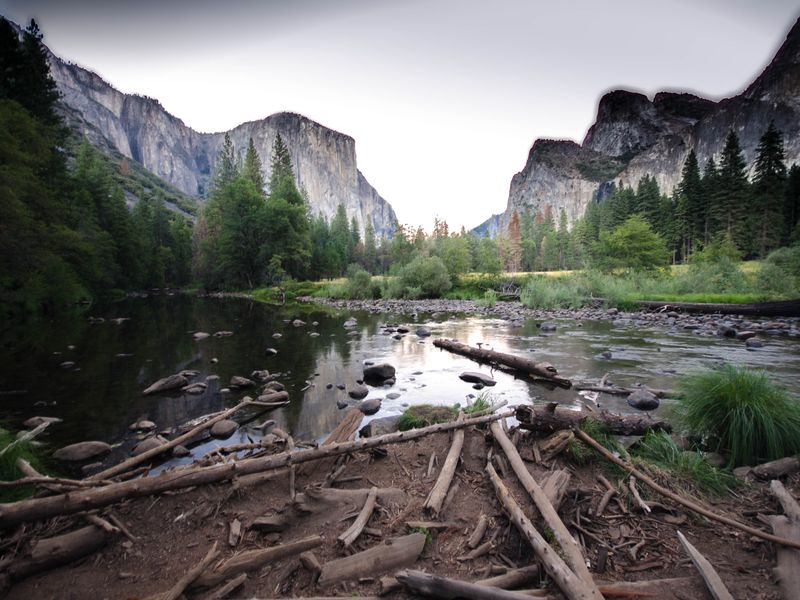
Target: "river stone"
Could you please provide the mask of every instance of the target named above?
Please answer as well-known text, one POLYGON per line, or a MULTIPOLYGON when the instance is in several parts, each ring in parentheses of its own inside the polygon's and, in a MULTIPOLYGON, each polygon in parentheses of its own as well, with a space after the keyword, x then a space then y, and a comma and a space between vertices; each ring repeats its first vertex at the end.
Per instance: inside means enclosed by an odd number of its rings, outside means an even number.
POLYGON ((56 451, 52 456, 58 460, 72 462, 78 462, 102 456, 108 454, 112 449, 110 445, 104 442, 98 441, 87 441, 73 444, 64 447, 56 451))
POLYGON ((309 335, 309 337, 315 338, 320 336, 320 333, 316 332, 310 332, 309 335))
POLYGON ((142 431, 152 430, 156 428, 156 424, 152 421, 148 420, 141 420, 131 424, 128 430, 135 431, 139 430, 142 431))
POLYGON ((157 381, 143 391, 143 395, 148 395, 185 387, 188 383, 187 378, 181 374, 174 374, 157 381))
POLYGON ((191 455, 191 451, 184 446, 179 444, 172 449, 172 455, 175 457, 183 457, 191 455))
POLYGON ((648 411, 656 409, 660 404, 659 398, 651 392, 644 390, 636 390, 627 397, 627 403, 632 407, 639 410, 648 411))
POLYGON ((601 357, 605 359, 611 359, 612 357, 612 352, 608 350, 601 352, 601 357))
POLYGON ((462 372, 458 377, 462 380, 471 383, 477 383, 481 384, 485 386, 492 386, 496 385, 496 381, 489 376, 479 372, 462 372))
POLYGON ((50 424, 62 422, 62 419, 54 417, 35 416, 26 420, 23 424, 24 427, 28 429, 33 429, 45 423, 49 423, 50 424))
POLYGON ((273 356, 277 354, 279 352, 274 348, 269 347, 271 348, 266 348, 265 353, 268 356, 273 356))
POLYGON ((362 384, 357 384, 348 389, 348 394, 352 399, 360 400, 364 398, 368 395, 369 391, 367 387, 362 384))
POLYGON ((746 348, 750 349, 753 348, 759 348, 763 347, 763 341, 757 337, 753 337, 746 340, 745 343, 746 348))
POLYGON ((431 336, 431 332, 428 328, 424 327, 419 327, 416 331, 416 335, 419 337, 427 337, 431 336))
POLYGON ((194 332, 193 337, 196 341, 200 341, 209 337, 210 337, 210 333, 199 331, 201 332, 194 332))
POLYGON ((728 324, 723 324, 718 327, 717 331, 717 335, 721 337, 733 338, 737 336, 737 330, 733 327, 728 324))
POLYGON ((268 370, 253 370, 250 376, 251 380, 256 380, 263 383, 269 381, 270 377, 270 374, 268 370))
POLYGON ((187 394, 196 395, 200 395, 204 393, 207 387, 205 383, 200 382, 191 384, 182 388, 182 391, 187 394))
POLYGON ((382 364, 367 366, 363 371, 363 379, 366 381, 381 383, 390 378, 394 378, 396 372, 395 367, 387 363, 382 363, 382 364))
POLYGON ((745 341, 756 336, 756 332, 747 330, 745 331, 741 331, 737 332, 736 337, 736 339, 740 340, 745 341))
POLYGON ((232 435, 239 427, 238 423, 229 419, 224 419, 219 421, 212 426, 210 432, 212 436, 220 438, 226 438, 232 435))
POLYGON ((542 322, 539 326, 540 331, 545 332, 551 332, 556 331, 557 327, 555 323, 549 322, 542 322))
POLYGON ((277 332, 275 333, 273 333, 272 336, 273 339, 278 339, 282 338, 282 334, 277 332))
POLYGON ((407 327, 403 326, 399 326, 396 328, 396 332, 400 334, 402 334, 409 333, 410 329, 407 327))
POLYGON ((142 441, 134 447, 132 452, 132 456, 138 456, 148 451, 158 447, 166 443, 167 441, 166 439, 160 436, 153 436, 155 437, 150 437, 142 441))
POLYGON ((59 366, 64 369, 70 369, 74 367, 76 363, 73 361, 63 361, 59 366))
POLYGON ((357 322, 355 318, 348 318, 350 319, 346 320, 343 326, 348 329, 353 328, 357 326, 357 322))
POLYGON ((303 321, 299 319, 296 319, 292 321, 292 325, 295 327, 301 327, 306 325, 307 324, 303 321))
POLYGON ((372 420, 360 429, 359 433, 362 438, 378 436, 398 431, 398 424, 400 417, 399 415, 395 415, 372 420))
POLYGON ((402 395, 396 392, 391 392, 386 395, 386 399, 393 400, 398 398, 402 395))
POLYGON ((373 415, 379 411, 381 407, 382 398, 370 398, 363 401, 359 403, 358 408, 363 414, 368 416, 373 415))
POLYGON ((285 390, 285 385, 278 381, 271 381, 264 385, 262 389, 263 393, 280 392, 285 390))
POLYGON ((214 333, 214 337, 220 338, 225 337, 229 337, 233 335, 233 331, 221 330, 223 331, 218 331, 214 333))
POLYGON ((229 387, 236 389, 247 388, 253 387, 256 384, 251 380, 241 376, 232 376, 229 385, 229 387))

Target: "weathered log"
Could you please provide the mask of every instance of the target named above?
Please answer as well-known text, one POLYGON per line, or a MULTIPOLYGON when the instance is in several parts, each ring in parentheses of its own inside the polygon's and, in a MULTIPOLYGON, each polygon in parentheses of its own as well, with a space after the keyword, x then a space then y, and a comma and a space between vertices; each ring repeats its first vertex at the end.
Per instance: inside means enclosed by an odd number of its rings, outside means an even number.
POLYGON ((510 519, 521 533, 528 541, 547 572, 559 588, 569 600, 603 599, 593 582, 588 585, 574 573, 570 569, 564 561, 547 542, 524 514, 492 466, 491 462, 487 462, 486 471, 495 489, 496 494, 510 519))
MULTIPOLYGON (((243 408, 255 403, 250 399, 246 399, 230 409, 225 411, 213 418, 205 421, 188 432, 166 443, 151 449, 137 456, 130 458, 123 462, 95 474, 87 479, 96 480, 108 479, 125 472, 191 439, 211 427, 216 423, 227 418, 243 408)), ((278 392, 269 396, 270 400, 286 399, 289 395, 285 392, 278 392)))
POLYGON ((672 390, 636 387, 632 388, 617 386, 610 386, 602 384, 594 384, 589 382, 573 383, 573 388, 579 391, 589 391, 603 393, 611 395, 629 395, 634 392, 643 389, 650 392, 660 398, 672 397, 675 395, 672 390))
POLYGON ((662 311, 670 309, 696 313, 713 314, 711 313, 756 316, 776 316, 793 317, 800 316, 800 300, 773 301, 747 304, 721 304, 651 301, 636 301, 636 304, 645 308, 662 311))
MULTIPOLYGON (((773 480, 770 485, 771 492, 779 501, 785 514, 767 517, 771 526, 774 534, 800 541, 800 506, 779 480, 773 480)), ((779 588, 785 600, 794 599, 800 597, 800 551, 790 548, 778 547, 776 553, 777 565, 774 570, 779 588)))
POLYGON ((727 589, 716 571, 711 564, 685 537, 679 530, 677 535, 681 543, 701 575, 708 588, 715 600, 733 600, 733 597, 727 589))
POLYGON ((221 600, 228 597, 229 594, 244 583, 248 577, 246 573, 242 573, 218 588, 214 589, 203 595, 195 598, 195 600, 221 600))
POLYGON ((557 513, 564 499, 571 479, 570 473, 564 469, 558 469, 548 473, 543 479, 541 486, 542 490, 557 513))
MULTIPOLYGON (((351 408, 345 414, 342 420, 334 429, 322 443, 320 447, 325 447, 350 441, 353 439, 363 419, 364 415, 361 411, 356 408, 351 408)), ((299 469, 300 473, 310 475, 319 471, 326 472, 331 470, 335 462, 335 458, 331 458, 318 461, 312 465, 304 466, 299 469)))
MULTIPOLYGON (((348 504, 356 507, 364 505, 370 492, 370 488, 350 489, 308 487, 303 493, 297 495, 294 507, 300 513, 312 513, 321 511, 330 512, 333 506, 348 504)), ((405 504, 408 499, 406 492, 398 488, 377 488, 376 497, 383 505, 390 504, 405 504)))
POLYGON ((320 562, 314 553, 310 551, 307 551, 300 554, 299 559, 304 568, 311 572, 314 577, 318 577, 322 569, 320 562))
POLYGON ((239 553, 229 559, 212 571, 204 573, 192 582, 189 588, 204 588, 216 586, 225 581, 242 573, 261 568, 268 563, 309 550, 322 544, 324 539, 320 536, 310 536, 305 538, 270 548, 252 550, 239 553))
POLYGON ((775 479, 792 474, 800 470, 800 459, 796 456, 790 456, 763 463, 752 468, 752 474, 761 479, 775 479))
POLYGON ((634 499, 634 504, 640 508, 644 513, 650 513, 651 509, 649 505, 642 499, 638 491, 636 484, 636 476, 631 475, 629 482, 629 488, 631 492, 634 499))
POLYGON ((176 600, 182 596, 184 592, 211 564, 219 555, 216 541, 201 561, 194 566, 182 577, 166 592, 152 595, 145 600, 176 600))
MULTIPOLYGON (((450 449, 440 471, 435 484, 429 494, 424 505, 424 509, 434 517, 438 517, 453 478, 457 466, 460 459, 464 440, 464 430, 461 429, 454 432, 450 449)), ((464 420, 464 415, 462 411, 458 418, 459 423, 464 420)))
POLYGON ((554 410, 550 410, 546 407, 536 407, 528 405, 516 406, 516 417, 520 422, 520 428, 545 433, 549 433, 561 430, 579 428, 586 419, 593 419, 599 421, 608 429, 609 433, 616 435, 643 435, 650 431, 663 431, 670 432, 673 428, 667 421, 654 419, 650 416, 630 415, 618 415, 604 411, 597 413, 590 413, 558 407, 554 410))
POLYGON ((476 585, 496 587, 506 589, 516 588, 530 583, 539 579, 539 569, 538 565, 532 565, 511 570, 504 574, 474 582, 476 585))
POLYGON ((712 520, 719 522, 764 540, 785 546, 800 549, 800 542, 770 534, 711 511, 691 500, 683 497, 663 487, 629 463, 620 459, 610 452, 582 430, 577 429, 574 434, 607 459, 637 478, 655 491, 685 507, 712 520))
POLYGON ((343 533, 336 539, 346 548, 350 546, 359 536, 369 520, 375 507, 378 488, 374 485, 370 490, 363 507, 353 524, 343 533))
POLYGON ((485 514, 481 514, 474 530, 468 540, 467 544, 470 549, 476 548, 480 543, 484 536, 488 526, 488 519, 485 514))
POLYGON ((436 433, 487 423, 510 416, 510 411, 476 418, 437 424, 424 428, 398 432, 322 447, 312 450, 297 450, 273 455, 256 457, 207 467, 195 467, 164 472, 154 477, 146 477, 88 490, 83 490, 42 498, 34 498, 0 505, 0 528, 5 528, 19 523, 82 511, 109 505, 124 499, 223 481, 239 476, 260 473, 293 464, 305 463, 323 458, 365 450, 384 445, 406 442, 436 433))
POLYGON ((554 366, 546 362, 538 363, 532 360, 501 352, 480 348, 474 348, 466 344, 447 339, 436 339, 433 343, 437 347, 465 356, 477 361, 505 367, 529 376, 546 379, 562 387, 567 388, 571 386, 570 380, 558 376, 558 371, 554 366))
POLYGON ((367 550, 339 559, 334 560, 324 564, 318 583, 321 586, 331 585, 338 582, 363 577, 374 577, 393 570, 407 566, 415 562, 424 548, 426 536, 420 532, 388 540, 367 550))
POLYGON ((616 488, 602 475, 598 475, 597 479, 606 487, 606 491, 600 501, 595 511, 595 516, 599 517, 603 515, 605 509, 608 503, 617 492, 616 488))
POLYGON ((538 446, 539 452, 543 460, 550 460, 564 450, 574 438, 574 434, 568 429, 563 429, 555 432, 546 438, 535 442, 538 446))
POLYGON ((64 565, 94 552, 105 545, 108 538, 107 534, 100 528, 93 525, 89 525, 80 529, 57 536, 40 540, 34 543, 29 557, 19 559, 11 563, 6 570, 12 579, 21 579, 30 575, 64 565))
POLYGON ((559 516, 549 499, 530 473, 503 429, 498 423, 494 422, 490 427, 493 435, 507 457, 512 468, 526 491, 534 502, 546 524, 552 531, 564 555, 564 560, 581 583, 580 587, 576 587, 575 592, 580 591, 580 597, 601 600, 602 596, 597 589, 586 565, 585 559, 579 547, 559 516))
POLYGON ((520 593, 489 586, 482 586, 472 583, 451 579, 414 570, 405 570, 397 573, 396 578, 412 592, 441 599, 448 599, 469 598, 475 600, 530 600, 530 596, 520 593))

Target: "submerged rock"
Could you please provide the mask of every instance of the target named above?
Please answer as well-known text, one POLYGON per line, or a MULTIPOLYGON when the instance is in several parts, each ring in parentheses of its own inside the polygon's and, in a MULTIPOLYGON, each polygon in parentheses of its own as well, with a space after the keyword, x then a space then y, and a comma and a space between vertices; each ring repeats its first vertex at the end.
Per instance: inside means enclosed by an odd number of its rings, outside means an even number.
POLYGON ((24 421, 23 426, 28 429, 33 429, 45 423, 49 423, 50 424, 62 422, 62 419, 54 417, 34 416, 24 421))
POLYGON ((161 436, 154 436, 144 440, 135 446, 132 452, 132 456, 138 456, 148 451, 167 443, 167 440, 161 436))
POLYGON ((485 386, 492 386, 496 385, 496 381, 489 376, 479 372, 462 372, 459 376, 460 379, 466 382, 472 383, 481 384, 485 386))
POLYGON ((174 374, 157 381, 143 391, 144 396, 185 387, 188 383, 187 378, 181 374, 174 374))
POLYGON ((381 409, 382 398, 371 398, 371 399, 363 400, 358 406, 358 408, 363 414, 368 416, 376 413, 381 409))
POLYGON ((87 441, 73 444, 64 447, 56 451, 52 456, 58 460, 72 462, 79 462, 102 456, 109 453, 112 449, 110 445, 104 442, 98 441, 87 441))
POLYGON ((156 428, 156 424, 152 421, 148 420, 141 420, 131 424, 129 427, 129 430, 134 431, 147 431, 152 430, 156 428))
POLYGON ((627 403, 632 407, 639 410, 648 411, 656 409, 660 404, 659 398, 654 394, 646 390, 636 390, 627 397, 627 403))
POLYGON ((426 327, 419 327, 416 331, 416 335, 419 337, 427 337, 431 336, 431 331, 426 327))
POLYGON ((209 337, 210 337, 210 334, 206 332, 198 331, 200 332, 194 332, 193 337, 196 341, 200 341, 209 337))
POLYGON ((540 331, 545 332, 552 332, 556 331, 557 327, 555 323, 549 322, 542 322, 539 326, 540 331))
POLYGON ((360 400, 366 397, 369 393, 369 389, 362 384, 357 384, 351 387, 348 391, 348 395, 353 399, 360 400))
POLYGON ((367 366, 363 371, 363 377, 365 381, 372 382, 381 383, 388 379, 394 378, 396 371, 395 367, 387 363, 382 363, 382 364, 367 366))
POLYGON ((229 385, 229 387, 236 389, 240 389, 253 387, 256 384, 251 380, 241 376, 232 376, 229 385))

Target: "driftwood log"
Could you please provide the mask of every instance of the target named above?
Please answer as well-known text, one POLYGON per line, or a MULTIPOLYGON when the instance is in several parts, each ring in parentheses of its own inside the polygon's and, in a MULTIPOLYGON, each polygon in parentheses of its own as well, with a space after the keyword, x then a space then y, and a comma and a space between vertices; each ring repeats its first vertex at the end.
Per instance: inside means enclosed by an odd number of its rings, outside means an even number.
MULTIPOLYGON (((464 440, 464 429, 459 429, 454 432, 452 442, 447 456, 443 464, 434 486, 431 490, 425 502, 424 509, 435 518, 439 515, 460 459, 464 440)), ((458 421, 460 422, 464 420, 463 412, 459 414, 458 421)))
POLYGON ((495 489, 496 494, 509 518, 529 543, 545 569, 555 583, 569 600, 602 600, 602 596, 593 583, 587 584, 571 570, 557 552, 553 549, 536 529, 520 508, 492 466, 491 462, 487 462, 486 471, 495 489))
POLYGON ((89 525, 80 529, 64 534, 40 540, 34 543, 29 556, 15 561, 8 565, 6 570, 12 579, 21 579, 42 571, 48 570, 74 561, 96 551, 105 545, 108 536, 104 530, 93 525, 89 525))
POLYGON ((219 555, 217 548, 217 542, 215 542, 202 560, 193 567, 182 577, 166 592, 155 594, 145 600, 177 600, 182 596, 184 592, 213 562, 219 555))
POLYGON ((436 347, 444 349, 480 362, 507 368, 525 375, 548 380, 561 387, 568 388, 572 386, 570 380, 559 376, 556 368, 548 362, 537 362, 510 354, 474 347, 450 339, 436 339, 433 343, 436 347))
POLYGON ((677 535, 682 545, 689 555, 693 563, 698 570, 708 589, 715 600, 733 600, 733 597, 727 589, 716 571, 711 564, 686 538, 679 530, 677 535))
MULTIPOLYGON (((363 419, 364 415, 358 408, 352 408, 345 413, 342 420, 321 444, 322 447, 343 443, 353 439, 363 419)), ((318 471, 327 472, 333 467, 336 457, 319 461, 311 465, 306 465, 300 468, 298 472, 310 475, 318 471)))
MULTIPOLYGON (((248 399, 241 402, 232 408, 221 413, 215 417, 205 421, 188 432, 166 443, 156 447, 91 476, 88 480, 97 480, 108 479, 125 472, 183 443, 188 441, 220 421, 227 418, 243 408, 261 403, 248 399)), ((264 401, 276 401, 288 399, 288 392, 277 392, 266 397, 262 397, 264 401)))
POLYGON ((563 553, 564 560, 577 578, 581 581, 580 597, 602 600, 602 596, 595 586, 580 548, 564 524, 550 500, 528 470, 514 446, 499 423, 493 422, 490 427, 493 436, 504 452, 514 472, 538 509, 547 526, 551 529, 563 553))
POLYGON ((658 493, 689 509, 710 519, 729 526, 759 538, 784 546, 800 549, 800 541, 780 537, 749 526, 709 510, 692 500, 683 497, 665 488, 627 462, 617 457, 580 429, 576 429, 574 434, 605 458, 620 467, 658 493))
POLYGON ((495 587, 483 586, 473 583, 451 579, 419 571, 408 570, 397 573, 396 578, 412 592, 426 596, 450 600, 465 598, 476 600, 530 600, 530 596, 522 593, 510 591, 495 587))
POLYGON ((343 533, 336 539, 346 548, 350 546, 358 537, 368 522, 374 510, 376 503, 378 488, 374 485, 369 492, 363 507, 353 524, 343 533))
MULTIPOLYGON (((797 502, 780 481, 774 479, 770 485, 771 491, 780 503, 785 514, 767 517, 775 535, 779 535, 800 542, 800 507, 797 502)), ((785 600, 800 598, 800 551, 790 548, 778 547, 776 553, 777 565, 774 570, 781 593, 785 600)))
POLYGON ((481 580, 474 582, 476 585, 496 587, 506 589, 517 588, 535 581, 539 579, 539 569, 538 565, 532 565, 508 571, 504 574, 481 580))
POLYGON ((599 421, 608 429, 609 433, 616 435, 643 435, 650 431, 662 431, 671 432, 672 426, 666 421, 654 419, 646 415, 621 415, 605 412, 588 413, 583 411, 577 411, 566 408, 548 406, 544 407, 526 405, 516 406, 516 417, 520 423, 521 428, 542 433, 549 433, 561 430, 579 428, 586 419, 593 419, 599 421))
POLYGON ((490 422, 512 415, 511 410, 476 418, 437 424, 424 428, 398 432, 322 447, 312 450, 298 450, 205 467, 195 467, 165 472, 153 477, 147 477, 91 489, 83 490, 41 498, 34 498, 0 505, 0 528, 5 528, 24 522, 64 515, 109 505, 124 499, 228 480, 238 476, 262 472, 329 457, 417 439, 432 434, 490 422))
POLYGON ((324 563, 318 582, 320 586, 331 585, 342 581, 364 577, 374 577, 393 570, 411 565, 417 560, 425 545, 426 536, 421 533, 415 533, 386 541, 367 550, 339 559, 324 563))

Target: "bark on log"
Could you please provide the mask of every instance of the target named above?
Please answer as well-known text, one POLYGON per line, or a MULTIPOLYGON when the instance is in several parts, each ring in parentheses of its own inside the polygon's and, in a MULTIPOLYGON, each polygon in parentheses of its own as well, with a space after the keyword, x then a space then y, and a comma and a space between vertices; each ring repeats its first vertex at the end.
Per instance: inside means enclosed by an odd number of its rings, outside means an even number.
MULTIPOLYGON (((461 456, 464 439, 464 429, 455 431, 450 449, 440 471, 435 484, 425 502, 424 509, 435 518, 437 518, 441 510, 461 456)), ((459 414, 458 421, 463 423, 464 417, 463 412, 459 414)))
MULTIPOLYGON (((358 408, 351 408, 345 414, 343 419, 322 443, 320 447, 325 447, 350 441, 354 438, 355 434, 363 420, 364 415, 358 408)), ((334 465, 335 458, 320 461, 312 465, 305 466, 299 469, 299 473, 311 475, 319 471, 326 472, 330 471, 334 465)))
POLYGON ((550 472, 543 478, 541 486, 542 490, 557 513, 565 497, 571 478, 570 473, 564 469, 560 469, 550 472))
MULTIPOLYGON (((785 514, 768 517, 774 534, 800 541, 800 506, 779 480, 773 480, 770 485, 771 492, 779 501, 785 514)), ((800 598, 800 551, 789 548, 778 547, 776 553, 777 565, 774 570, 779 588, 785 600, 800 598)))
POLYGON ((480 543, 484 536, 488 526, 488 519, 485 514, 481 514, 476 526, 468 540, 467 544, 470 549, 475 549, 480 543))
POLYGON ((90 525, 68 533, 38 541, 33 546, 30 557, 20 559, 13 562, 8 566, 7 571, 12 579, 19 579, 66 564, 92 553, 104 546, 108 538, 107 534, 101 529, 93 525, 90 525))
MULTIPOLYGON (((353 489, 323 488, 309 487, 302 493, 297 495, 294 507, 298 512, 307 513, 313 513, 322 511, 331 512, 333 507, 347 504, 357 508, 364 505, 370 492, 370 488, 353 489)), ((390 504, 406 504, 408 500, 407 494, 399 488, 377 488, 376 497, 383 505, 390 504)))
POLYGON ((488 461, 486 468, 487 473, 495 488, 496 494, 509 517, 521 533, 528 541, 549 575, 569 600, 603 600, 593 583, 588 585, 571 571, 567 565, 555 551, 549 545, 521 510, 492 466, 488 461))
POLYGON ((522 568, 511 570, 504 574, 474 582, 476 585, 496 587, 506 589, 521 587, 539 579, 539 569, 538 565, 531 565, 522 568))
POLYGON ((310 536, 305 538, 277 546, 264 549, 259 549, 242 552, 233 556, 219 567, 212 571, 204 573, 191 584, 189 588, 206 588, 215 586, 241 573, 261 568, 266 564, 317 547, 323 543, 323 538, 319 536, 310 536))
POLYGON ((373 486, 370 490, 365 503, 361 511, 351 526, 336 539, 346 548, 350 546, 359 536, 369 520, 375 507, 378 488, 373 486))
POLYGON ((424 428, 392 433, 381 436, 326 446, 311 450, 297 450, 293 452, 252 458, 217 465, 164 472, 155 477, 149 477, 113 484, 90 490, 83 490, 42 498, 36 498, 9 503, 0 504, 0 529, 24 522, 77 512, 109 505, 124 499, 228 480, 238 476, 264 472, 293 464, 305 463, 323 458, 365 450, 384 445, 406 442, 440 432, 491 422, 512 415, 510 410, 504 412, 458 422, 441 423, 424 428))
POLYGON ((546 524, 552 531, 564 555, 564 560, 581 583, 579 597, 602 600, 602 596, 597 589, 586 565, 585 559, 578 545, 566 527, 548 498, 530 473, 513 445, 500 425, 495 421, 490 427, 493 435, 507 457, 512 468, 526 491, 534 502, 546 524))
POLYGON ((608 460, 614 463, 644 483, 657 492, 689 509, 710 519, 724 524, 749 534, 768 541, 785 546, 800 549, 800 542, 770 534, 738 522, 722 515, 717 514, 701 506, 695 502, 679 495, 661 486, 627 462, 618 458, 597 442, 590 436, 578 428, 574 434, 608 460))
MULTIPOLYGON (((108 479, 125 472, 187 441, 211 427, 216 423, 227 418, 243 408, 255 403, 251 400, 244 400, 232 408, 223 412, 217 416, 202 423, 188 432, 166 443, 156 447, 91 476, 87 480, 97 480, 108 479)), ((269 400, 288 399, 288 392, 278 392, 269 396, 269 400)))
POLYGON ((198 597, 195 597, 195 600, 221 600, 228 597, 229 594, 244 583, 248 578, 247 573, 243 573, 236 577, 225 584, 213 590, 208 593, 198 597))
POLYGON ((718 574, 710 563, 685 537, 679 530, 677 535, 681 543, 701 575, 708 588, 715 600, 733 600, 733 597, 727 589, 718 574))
POLYGON ((341 581, 363 577, 374 577, 393 570, 407 566, 415 562, 424 548, 426 536, 420 533, 415 533, 386 541, 367 550, 339 559, 334 560, 324 564, 318 582, 320 586, 332 585, 341 581))
POLYGON ((568 389, 571 385, 570 380, 558 376, 558 370, 547 362, 540 363, 524 358, 513 355, 480 348, 474 348, 466 344, 447 339, 437 339, 432 343, 437 347, 465 356, 477 361, 495 365, 503 366, 526 375, 546 379, 560 386, 568 389))
POLYGON ((661 431, 672 432, 672 426, 666 421, 654 419, 650 416, 628 415, 619 415, 607 412, 589 413, 562 408, 557 408, 551 411, 546 408, 524 405, 516 407, 516 417, 520 422, 520 428, 545 433, 550 433, 561 430, 579 428, 583 422, 588 418, 601 421, 612 435, 643 435, 650 431, 661 431))
POLYGON ((489 586, 483 586, 472 583, 447 578, 426 573, 421 571, 406 570, 397 573, 396 578, 412 592, 441 599, 449 599, 468 598, 474 600, 530 600, 530 596, 520 593, 489 586))

